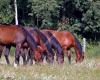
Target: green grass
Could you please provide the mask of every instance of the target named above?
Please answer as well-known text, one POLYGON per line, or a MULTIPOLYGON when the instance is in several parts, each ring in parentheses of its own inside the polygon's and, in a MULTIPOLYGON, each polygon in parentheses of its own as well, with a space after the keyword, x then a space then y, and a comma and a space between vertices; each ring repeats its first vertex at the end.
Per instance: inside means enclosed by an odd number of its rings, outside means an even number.
MULTIPOLYGON (((69 65, 67 60, 65 57, 65 63, 62 65, 58 65, 55 61, 55 64, 53 65, 46 64, 38 65, 34 64, 33 66, 27 65, 25 66, 21 65, 16 68, 15 69, 12 65, 10 66, 9 66, 5 64, 6 62, 4 57, 1 58, 0 63, 0 80, 100 80, 100 45, 96 46, 93 46, 93 48, 89 47, 87 48, 87 52, 85 54, 85 58, 83 62, 82 63, 78 63, 76 64, 74 59, 72 59, 72 63, 73 64, 69 65)), ((11 55, 10 58, 11 63, 13 63, 14 59, 13 55, 12 57, 11 55)), ((13 52, 14 52, 13 48, 12 51, 13 52)))
MULTIPOLYGON (((0 63, 0 80, 100 80, 100 59, 90 59, 86 58, 82 63, 77 63, 77 64, 73 61, 71 65, 67 64, 69 63, 64 63, 63 65, 59 65, 56 63, 53 65, 46 64, 38 65, 34 64, 33 66, 26 65, 26 66, 21 65, 16 68, 15 69, 12 65, 10 66, 5 65, 7 64, 3 64, 1 65, 0 63)), ((1 61, 5 63, 4 58, 3 56, 1 60, 1 61)), ((12 60, 13 63, 13 57, 10 57, 10 61, 12 60)))
POLYGON ((86 54, 87 57, 93 58, 96 57, 94 58, 99 57, 100 57, 100 42, 98 45, 94 45, 90 44, 87 45, 86 54))

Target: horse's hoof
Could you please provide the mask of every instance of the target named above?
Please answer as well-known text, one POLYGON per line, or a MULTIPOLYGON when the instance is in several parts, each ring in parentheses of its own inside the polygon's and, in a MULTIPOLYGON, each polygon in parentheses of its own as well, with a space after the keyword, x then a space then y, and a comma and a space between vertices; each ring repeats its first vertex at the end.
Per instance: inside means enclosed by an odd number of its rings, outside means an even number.
POLYGON ((18 65, 14 62, 14 64, 13 64, 16 69, 18 65))

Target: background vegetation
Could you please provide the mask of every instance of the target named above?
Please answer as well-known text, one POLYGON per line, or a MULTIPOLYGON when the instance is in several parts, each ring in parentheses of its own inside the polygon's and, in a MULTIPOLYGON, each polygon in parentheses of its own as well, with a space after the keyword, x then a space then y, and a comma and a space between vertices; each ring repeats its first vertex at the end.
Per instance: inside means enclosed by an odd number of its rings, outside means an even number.
MULTIPOLYGON (((19 24, 22 25, 33 25, 38 27, 39 28, 49 28, 54 29, 65 30, 65 29, 70 31, 73 32, 77 33, 90 40, 90 39, 95 40, 100 40, 100 36, 99 38, 100 32, 100 1, 98 0, 40 0, 17 0, 18 10, 18 14, 19 24)), ((12 0, 0 0, 0 23, 4 23, 8 24, 12 23, 13 24, 15 23, 14 14, 14 1, 12 0)))

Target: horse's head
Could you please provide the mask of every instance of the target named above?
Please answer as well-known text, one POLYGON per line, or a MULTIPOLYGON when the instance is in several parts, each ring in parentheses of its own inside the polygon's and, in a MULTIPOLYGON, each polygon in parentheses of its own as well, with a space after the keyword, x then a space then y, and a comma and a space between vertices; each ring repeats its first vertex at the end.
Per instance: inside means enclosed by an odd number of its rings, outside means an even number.
POLYGON ((41 46, 37 46, 39 47, 35 50, 34 54, 34 58, 36 62, 41 62, 43 53, 45 50, 45 48, 41 46))
MULTIPOLYGON (((53 53, 51 45, 49 42, 49 41, 46 35, 43 35, 45 34, 37 29, 34 29, 34 31, 38 34, 40 38, 42 43, 45 47, 44 49, 45 49, 47 61, 50 63, 53 63, 54 58, 53 57, 53 53)), ((43 48, 43 47, 42 46, 42 48, 43 48)))
POLYGON ((82 49, 82 46, 77 38, 75 36, 75 44, 76 54, 77 58, 76 56, 76 62, 82 62, 84 59, 84 53, 82 49))
POLYGON ((78 52, 76 60, 76 62, 82 62, 84 59, 84 53, 82 53, 78 52))
POLYGON ((79 46, 79 43, 76 47, 76 62, 82 62, 84 59, 84 52, 82 50, 81 43, 79 46))

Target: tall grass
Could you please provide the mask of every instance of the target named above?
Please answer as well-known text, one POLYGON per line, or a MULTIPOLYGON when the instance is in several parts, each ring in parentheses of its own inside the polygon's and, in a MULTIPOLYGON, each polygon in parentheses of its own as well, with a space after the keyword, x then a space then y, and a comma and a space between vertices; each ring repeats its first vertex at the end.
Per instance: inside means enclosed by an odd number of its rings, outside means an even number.
POLYGON ((91 42, 92 43, 87 43, 86 51, 86 55, 90 58, 93 57, 91 58, 95 57, 93 58, 100 57, 100 42, 97 44, 95 44, 91 42))
POLYGON ((36 65, 36 64, 32 66, 26 65, 28 66, 20 66, 16 68, 12 67, 13 66, 1 65, 0 68, 0 80, 100 80, 100 68, 98 68, 98 67, 94 65, 93 67, 89 67, 85 64, 79 65, 81 64, 70 64, 72 65, 67 64, 59 65, 56 63, 53 65, 46 64, 44 65, 36 65))
MULTIPOLYGON (((77 65, 74 61, 73 63, 69 65, 67 61, 65 59, 65 63, 61 65, 60 65, 55 62, 54 65, 45 64, 39 65, 34 64, 34 65, 31 66, 29 65, 24 66, 20 65, 16 68, 15 69, 12 65, 10 66, 6 65, 5 59, 3 56, 2 59, 1 58, 0 62, 2 62, 5 64, 0 63, 0 80, 100 80, 100 43, 97 45, 92 44, 94 43, 87 43, 86 53, 85 54, 85 58, 83 62, 81 63, 77 63, 77 65)), ((13 54, 14 56, 15 48, 12 48, 11 51, 11 53, 10 60, 12 64, 14 60, 13 54)), ((75 56, 75 55, 73 56, 74 58, 75 56)), ((74 54, 73 52, 72 56, 73 54, 74 54)))

